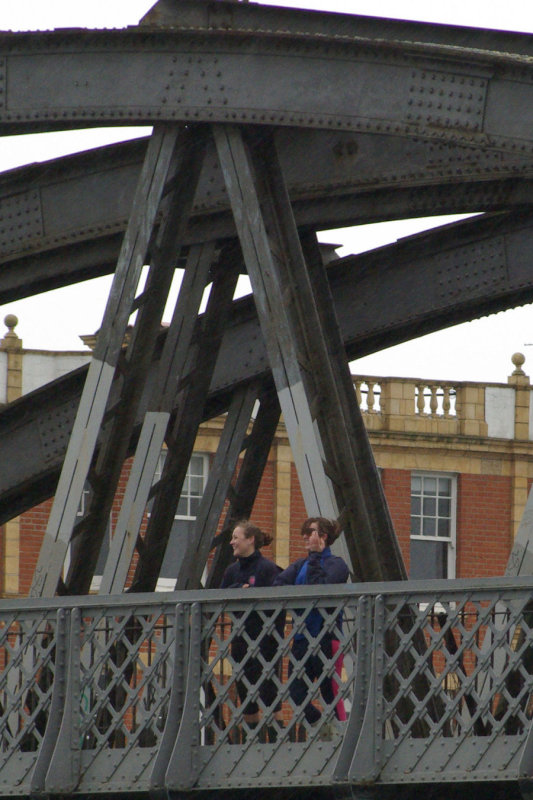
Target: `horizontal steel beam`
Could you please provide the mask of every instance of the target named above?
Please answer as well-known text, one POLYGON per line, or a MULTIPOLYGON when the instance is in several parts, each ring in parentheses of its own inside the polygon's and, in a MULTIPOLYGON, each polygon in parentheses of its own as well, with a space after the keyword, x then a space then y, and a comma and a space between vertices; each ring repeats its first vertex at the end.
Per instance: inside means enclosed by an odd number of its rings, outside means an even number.
MULTIPOLYGON (((533 277, 528 254, 533 250, 533 212, 520 214, 481 217, 416 236, 360 256, 351 256, 333 263, 328 271, 337 314, 348 356, 352 359, 434 330, 533 300, 533 277)), ((3 466, 0 476, 0 523, 53 494, 84 380, 83 368, 16 401, 0 413, 0 454, 3 466)), ((231 320, 226 330, 211 387, 206 419, 227 409, 234 386, 269 374, 269 366, 252 299, 246 298, 234 302, 231 320)), ((147 406, 147 395, 140 403, 141 414, 147 406)))
MULTIPOLYGON (((478 151, 468 147, 367 134, 278 129, 276 138, 281 163, 287 179, 297 225, 301 227, 326 228, 418 216, 498 210, 520 207, 533 201, 533 161, 522 156, 478 151)), ((146 148, 146 138, 6 172, 0 178, 0 303, 113 272, 131 207, 131 202, 146 148)), ((235 230, 213 144, 207 150, 185 244, 235 236, 235 230)))
MULTIPOLYGON (((252 33, 239 23, 238 7, 235 3, 235 23, 230 33, 215 17, 195 29, 139 27, 116 31, 60 31, 45 33, 8 33, 0 35, 1 79, 0 132, 7 134, 107 125, 150 124, 157 122, 225 122, 323 130, 342 130, 466 143, 482 148, 527 154, 533 153, 533 64, 527 56, 441 44, 405 41, 391 42, 300 30, 297 25, 286 31, 252 33)), ((251 5, 248 13, 255 14, 258 7, 251 5)))
POLYGON ((396 42, 420 42, 514 54, 533 55, 533 42, 529 35, 453 25, 433 24, 350 14, 330 13, 248 4, 236 6, 235 2, 219 0, 215 3, 201 2, 197 0, 159 0, 142 19, 141 24, 145 26, 167 26, 179 25, 185 28, 223 29, 229 31, 245 30, 255 33, 289 31, 297 31, 312 35, 349 38, 357 37, 366 39, 396 42))

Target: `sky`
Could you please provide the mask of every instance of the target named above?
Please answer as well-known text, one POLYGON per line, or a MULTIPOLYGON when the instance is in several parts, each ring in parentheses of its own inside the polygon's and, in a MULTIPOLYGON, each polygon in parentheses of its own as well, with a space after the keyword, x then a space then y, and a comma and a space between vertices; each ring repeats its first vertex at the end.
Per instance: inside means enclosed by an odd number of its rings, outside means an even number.
MULTIPOLYGON (((363 375, 413 377, 430 379, 505 382, 512 371, 511 355, 518 350, 526 356, 524 370, 533 377, 533 306, 529 305, 454 327, 372 355, 352 363, 352 372, 363 375)), ((20 319, 16 330, 26 348, 61 350, 84 349, 79 336, 99 329, 112 277, 106 277, 79 285, 0 306, 0 335, 5 314, 14 314, 20 319)), ((449 0, 445 3, 432 3, 424 0, 264 0, 264 4, 488 28, 533 33, 533 4, 524 0, 508 0, 504 3, 491 3, 486 0, 449 0)), ((55 28, 117 28, 135 24, 153 4, 154 0, 55 0, 19 0, 15 3, 0 0, 0 30, 47 30, 55 28)), ((2 138, 0 144, 0 171, 148 133, 148 128, 115 128, 2 138)), ((340 244, 339 255, 362 252, 453 219, 444 217, 369 225, 321 233, 321 240, 340 244)), ((170 319, 170 309, 164 317, 170 319)))

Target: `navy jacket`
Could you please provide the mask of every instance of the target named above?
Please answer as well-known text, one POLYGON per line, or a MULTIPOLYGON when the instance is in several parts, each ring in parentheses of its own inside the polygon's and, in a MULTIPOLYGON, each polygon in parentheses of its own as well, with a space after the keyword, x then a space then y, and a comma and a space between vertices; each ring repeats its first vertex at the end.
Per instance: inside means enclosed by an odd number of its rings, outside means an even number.
POLYGON ((251 586, 262 587, 272 586, 275 578, 281 572, 281 568, 276 564, 262 556, 260 550, 255 550, 250 556, 238 558, 235 562, 228 567, 224 573, 221 585, 221 588, 241 588, 245 583, 251 586))
POLYGON ((332 555, 330 551, 324 558, 324 554, 317 551, 311 551, 308 556, 297 560, 277 576, 274 581, 274 585, 295 585, 297 577, 307 559, 307 574, 305 584, 309 585, 339 583, 344 583, 348 580, 349 571, 347 566, 343 559, 337 556, 332 555))
MULTIPOLYGON (((272 586, 275 578, 282 571, 278 565, 262 556, 259 550, 255 550, 250 556, 239 558, 225 570, 220 588, 240 588, 245 584, 249 584, 250 588, 272 586)), ((252 639, 257 639, 261 634, 263 627, 263 622, 258 612, 252 611, 248 615, 244 623, 244 627, 248 636, 252 639)), ((285 619, 285 613, 283 612, 276 617, 276 626, 282 635, 285 619)), ((239 645, 241 637, 235 637, 233 643, 239 645)), ((243 597, 251 590, 247 588, 243 593, 243 597)), ((241 612, 235 612, 235 618, 241 616, 241 612)))
MULTIPOLYGON (((315 551, 309 552, 308 556, 299 559, 278 575, 273 585, 293 585, 297 583, 307 585, 323 585, 335 583, 346 583, 350 571, 342 558, 332 555, 330 549, 326 548, 322 553, 315 551), (305 581, 296 579, 306 564, 305 581)), ((305 626, 313 636, 317 636, 323 626, 324 618, 318 609, 312 609, 305 618, 305 626)), ((336 625, 337 631, 329 631, 325 636, 335 638, 339 634, 342 627, 342 614, 338 614, 336 625)), ((295 633, 295 639, 305 639, 304 633, 295 633)), ((327 613, 331 613, 331 609, 326 609, 327 613)))

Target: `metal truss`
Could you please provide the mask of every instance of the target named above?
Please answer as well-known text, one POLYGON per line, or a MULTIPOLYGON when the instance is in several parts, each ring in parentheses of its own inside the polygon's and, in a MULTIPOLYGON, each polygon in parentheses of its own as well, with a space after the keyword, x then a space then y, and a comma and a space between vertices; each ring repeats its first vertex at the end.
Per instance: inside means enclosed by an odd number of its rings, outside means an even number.
MULTIPOLYGON (((530 249, 533 137, 527 114, 509 114, 509 109, 533 107, 531 44, 527 36, 221 3, 214 8, 202 2, 163 0, 136 27, 123 31, 82 31, 0 35, 0 132, 11 133, 123 123, 156 124, 152 138, 17 170, 1 177, 0 298, 6 300, 84 280, 117 269, 92 366, 20 401, 0 416, 0 452, 21 454, 15 465, 8 456, 0 484, 0 520, 57 493, 31 593, 87 592, 125 458, 136 455, 101 589, 121 592, 134 559, 133 590, 154 589, 199 421, 230 410, 216 469, 193 540, 183 544, 178 586, 198 585, 200 565, 191 563, 194 546, 206 557, 215 518, 229 500, 228 523, 239 508, 251 510, 260 470, 250 466, 248 447, 262 465, 266 454, 254 438, 263 410, 246 438, 248 407, 273 376, 309 510, 339 517, 345 522, 354 576, 377 580, 405 575, 345 361, 430 331, 532 299, 533 281, 523 253, 530 249), (325 267, 317 251, 315 231, 324 227, 447 212, 487 212, 472 221, 325 267), (161 313, 176 264, 185 265, 185 282, 170 330, 160 331, 161 313), (232 286, 242 270, 250 273, 255 299, 232 302, 232 286), (165 128, 178 142, 174 155, 150 166, 165 128), (198 316, 198 301, 210 269, 213 282, 207 314, 198 316), (160 482, 152 487, 152 475, 163 441, 169 450, 160 482), (231 481, 239 452, 245 453, 242 485, 231 481), (142 261, 151 263, 147 286, 136 295, 142 261), (78 518, 79 498, 89 488, 87 514, 78 518), (131 313, 137 314, 127 347, 122 349, 131 313), (139 534, 148 502, 151 507, 145 538, 139 534), (383 288, 390 302, 378 302, 383 288)), ((211 575, 211 582, 227 558, 223 522, 211 575)), ((277 402, 263 407, 266 439, 278 412, 277 402)))

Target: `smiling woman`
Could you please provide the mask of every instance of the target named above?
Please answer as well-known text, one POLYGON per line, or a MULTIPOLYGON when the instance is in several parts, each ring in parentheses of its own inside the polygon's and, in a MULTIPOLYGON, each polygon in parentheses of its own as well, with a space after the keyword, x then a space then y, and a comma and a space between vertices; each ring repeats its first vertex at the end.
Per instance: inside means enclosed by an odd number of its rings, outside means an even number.
MULTIPOLYGON (((231 645, 232 658, 238 663, 244 662, 243 679, 236 680, 236 687, 240 702, 244 707, 244 721, 249 728, 256 728, 261 718, 259 706, 255 700, 247 701, 249 688, 253 691, 257 688, 260 699, 267 709, 274 711, 274 719, 281 725, 281 704, 276 702, 277 690, 276 682, 270 678, 263 678, 264 667, 263 662, 270 663, 274 661, 278 647, 275 636, 263 633, 263 621, 258 613, 250 612, 245 620, 243 635, 234 635, 231 645), (248 657, 248 640, 259 641, 259 655, 248 657)), ((260 549, 272 541, 272 537, 247 520, 242 520, 235 525, 230 543, 237 561, 224 572, 221 588, 238 588, 248 590, 261 587, 272 586, 275 578, 282 571, 276 564, 262 556, 260 549)), ((273 743, 277 735, 276 727, 270 724, 267 728, 269 740, 273 743)), ((284 616, 277 620, 276 626, 282 637, 284 622, 284 616)), ((246 731, 236 730, 233 735, 233 741, 239 740, 246 731)))

